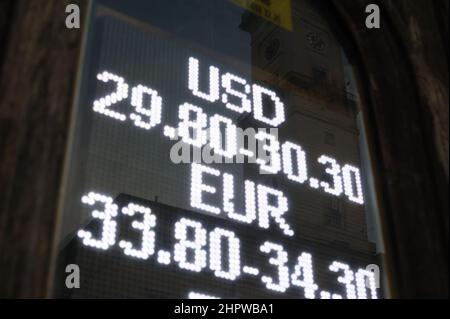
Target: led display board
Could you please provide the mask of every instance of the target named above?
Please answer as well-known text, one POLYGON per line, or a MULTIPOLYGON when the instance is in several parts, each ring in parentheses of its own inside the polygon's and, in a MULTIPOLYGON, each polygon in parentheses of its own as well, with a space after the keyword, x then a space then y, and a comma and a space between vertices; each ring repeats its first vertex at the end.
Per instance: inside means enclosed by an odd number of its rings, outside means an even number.
MULTIPOLYGON (((75 121, 62 234, 55 289, 56 297, 219 298, 308 298, 312 299, 379 298, 375 274, 365 267, 376 262, 374 247, 363 238, 354 240, 351 233, 335 232, 309 221, 331 209, 328 203, 337 201, 351 212, 352 220, 364 220, 364 190, 357 152, 340 152, 338 144, 334 152, 322 149, 311 136, 316 118, 305 117, 297 122, 287 94, 272 84, 255 80, 251 66, 154 27, 114 15, 96 17, 90 45, 91 54, 86 60, 75 121), (66 264, 77 264, 81 271, 81 288, 68 290, 64 285, 64 269, 66 264), (299 133, 290 135, 292 127, 299 133), (353 244, 344 243, 347 236, 353 244)), ((355 142, 352 134, 343 132, 344 148, 355 142)))

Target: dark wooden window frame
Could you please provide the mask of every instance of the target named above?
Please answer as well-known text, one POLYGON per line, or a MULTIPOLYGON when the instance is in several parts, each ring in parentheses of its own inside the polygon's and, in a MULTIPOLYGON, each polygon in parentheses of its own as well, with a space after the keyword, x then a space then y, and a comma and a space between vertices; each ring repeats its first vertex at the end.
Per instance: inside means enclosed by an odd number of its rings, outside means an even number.
MULTIPOLYGON (((442 0, 331 0, 326 3, 329 14, 339 20, 353 49, 353 57, 360 66, 360 80, 367 103, 363 111, 376 173, 376 183, 381 209, 380 216, 386 248, 386 269, 392 298, 448 297, 448 109, 448 0, 442 0), (377 2, 382 10, 382 30, 369 30, 364 27, 366 4, 377 2)), ((0 52, 0 297, 51 297, 51 283, 55 251, 55 236, 59 221, 58 202, 61 192, 63 170, 83 38, 83 30, 67 30, 64 26, 65 6, 70 3, 78 3, 85 18, 90 0, 49 0, 43 1, 5 0, 0 3, 0 39, 3 45, 0 52)))

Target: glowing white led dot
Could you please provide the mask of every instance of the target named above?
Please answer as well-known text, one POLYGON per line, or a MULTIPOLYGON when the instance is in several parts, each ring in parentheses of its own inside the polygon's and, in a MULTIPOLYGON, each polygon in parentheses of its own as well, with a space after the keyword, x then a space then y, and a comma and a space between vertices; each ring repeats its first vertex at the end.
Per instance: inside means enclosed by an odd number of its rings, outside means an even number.
POLYGON ((219 98, 219 68, 212 66, 209 67, 209 93, 205 93, 200 91, 199 86, 200 81, 199 76, 199 60, 193 57, 189 57, 189 66, 188 75, 189 73, 188 82, 188 86, 194 96, 196 96, 206 100, 210 102, 216 102, 219 98))
POLYGON ((110 106, 119 102, 127 98, 129 89, 128 85, 123 78, 111 73, 105 71, 97 75, 97 79, 102 82, 106 83, 110 81, 116 82, 117 86, 116 92, 94 101, 93 106, 93 110, 96 112, 115 119, 117 120, 124 121, 126 120, 126 115, 109 109, 110 106))
POLYGON ((222 76, 222 85, 225 89, 226 94, 225 92, 222 96, 222 101, 228 109, 240 113, 248 112, 249 114, 251 111, 251 102, 247 96, 251 90, 250 85, 248 85, 246 80, 239 77, 230 73, 226 73, 226 74, 222 76), (240 100, 240 105, 235 104, 230 102, 229 95, 236 97, 240 100), (233 86, 233 82, 237 83, 244 88, 244 92, 237 91, 233 86))
POLYGON ((202 293, 192 292, 191 291, 188 295, 188 298, 191 299, 220 299, 222 298, 218 297, 202 293))
POLYGON ((130 113, 130 119, 133 120, 135 125, 148 130, 156 126, 161 123, 161 118, 162 98, 159 96, 157 91, 141 85, 138 85, 132 89, 131 105, 135 107, 136 113, 130 113), (150 103, 149 108, 144 108, 143 105, 144 98, 144 94, 150 95, 150 103), (148 117, 148 121, 143 121, 141 115, 148 117))
POLYGON ((320 187, 319 181, 315 178, 310 178, 310 187, 315 189, 319 189, 320 187))
POLYGON ((240 148, 239 151, 239 153, 245 156, 252 158, 256 155, 255 154, 253 151, 248 150, 244 148, 240 148))
POLYGON ((213 149, 216 154, 224 156, 227 158, 233 158, 237 153, 237 138, 236 133, 237 129, 235 125, 232 120, 217 114, 210 118, 210 145, 213 149), (222 145, 221 123, 225 125, 225 145, 222 145))
POLYGON ((180 121, 178 125, 178 135, 182 138, 183 142, 200 148, 207 143, 207 133, 206 129, 207 125, 207 117, 201 108, 194 105, 187 103, 185 103, 179 106, 179 117, 180 121), (195 114, 195 120, 191 120, 191 114, 195 114), (190 129, 194 130, 193 131, 193 136, 191 137, 190 129))
POLYGON ((158 251, 157 258, 158 263, 166 265, 169 265, 171 261, 171 256, 170 252, 164 251, 158 251))
POLYGON ((314 282, 312 262, 312 258, 311 254, 307 253, 303 253, 298 257, 298 261, 294 268, 294 272, 291 276, 292 284, 296 286, 302 287, 304 290, 304 294, 305 298, 310 299, 315 299, 315 291, 318 290, 318 285, 314 282), (299 278, 302 276, 302 279, 299 278))
POLYGON ((213 270, 216 277, 223 278, 229 280, 236 280, 236 278, 240 276, 240 242, 233 232, 220 228, 215 228, 210 234, 210 249, 209 253, 210 265, 210 269, 213 270), (222 247, 228 247, 228 265, 223 268, 222 261, 222 247), (224 244, 226 239, 226 244, 224 244))
POLYGON ((318 160, 319 163, 324 164, 330 164, 330 167, 326 168, 325 172, 331 176, 332 176, 333 180, 334 188, 327 182, 323 181, 319 184, 323 187, 324 191, 335 196, 339 196, 343 193, 342 179, 340 175, 341 172, 340 165, 338 165, 336 160, 325 155, 322 155, 318 160))
POLYGON ((133 229, 139 230, 142 234, 141 245, 141 249, 135 249, 130 241, 122 240, 119 242, 119 246, 123 249, 125 255, 137 258, 146 260, 150 256, 154 254, 155 240, 155 232, 150 230, 156 226, 156 217, 151 214, 150 208, 132 203, 129 203, 128 206, 122 208, 122 214, 133 217, 137 213, 142 214, 142 221, 133 221, 131 225, 133 229))
POLYGON ((320 294, 321 299, 343 299, 341 295, 337 294, 331 294, 331 293, 326 291, 322 291, 320 294))
POLYGON ((285 121, 285 114, 284 105, 276 94, 276 93, 272 91, 255 84, 253 86, 253 102, 254 118, 273 127, 277 127, 285 121), (264 114, 263 99, 263 94, 267 95, 274 103, 274 114, 273 118, 269 118, 264 114))
POLYGON ((362 188, 360 172, 358 168, 352 166, 347 164, 342 168, 342 172, 344 183, 344 189, 345 193, 349 200, 359 204, 364 204, 364 200, 362 188), (356 186, 356 190, 353 186, 353 180, 352 176, 354 176, 356 186))
POLYGON ((358 295, 358 299, 367 299, 367 295, 366 278, 368 279, 370 295, 371 300, 372 299, 378 299, 377 292, 377 287, 374 273, 365 269, 360 269, 355 273, 357 290, 358 295))
POLYGON ((206 252, 203 248, 207 242, 207 234, 201 223, 183 218, 175 224, 175 238, 179 241, 175 244, 174 251, 174 258, 180 268, 196 272, 200 272, 207 265, 206 252), (188 228, 193 229, 194 239, 188 239, 188 228), (188 260, 187 249, 193 250, 193 260, 188 260))
POLYGON ((245 214, 237 213, 234 206, 234 178, 232 174, 223 173, 223 210, 227 213, 229 218, 237 221, 245 223, 250 224, 256 219, 256 197, 255 184, 250 181, 245 180, 245 214))
POLYGON ((163 131, 163 135, 167 137, 172 140, 176 140, 177 138, 177 129, 169 126, 165 126, 163 131))
POLYGON ((294 232, 287 222, 283 216, 288 210, 288 203, 286 198, 281 191, 262 185, 257 185, 258 201, 258 223, 260 228, 268 229, 270 224, 270 216, 277 223, 284 234, 291 237, 294 235, 294 232), (269 204, 269 197, 276 198, 277 205, 269 204))
POLYGON ((242 270, 242 272, 247 274, 255 276, 259 275, 259 269, 253 267, 245 266, 244 266, 242 270))
POLYGON ((290 142, 285 142, 282 146, 283 168, 284 172, 290 180, 303 184, 308 178, 306 160, 306 153, 302 150, 301 146, 295 144, 290 142), (292 151, 296 152, 296 160, 297 158, 296 164, 297 174, 294 174, 292 159, 292 151))
POLYGON ((329 266, 329 270, 333 272, 337 272, 341 271, 345 274, 343 276, 339 276, 337 280, 341 283, 345 285, 346 293, 346 298, 349 299, 356 299, 356 292, 355 287, 353 284, 354 278, 354 274, 352 270, 351 272, 349 265, 339 262, 335 261, 329 266))
POLYGON ((267 153, 269 153, 268 161, 262 158, 257 158, 255 163, 259 164, 262 173, 269 174, 277 174, 281 170, 281 166, 280 145, 277 139, 277 137, 268 133, 263 130, 259 130, 257 134, 255 135, 255 139, 263 143, 262 146, 262 150, 267 153))
POLYGON ((113 198, 108 196, 93 192, 91 192, 81 198, 82 203, 93 207, 97 203, 102 203, 104 207, 103 211, 92 210, 92 217, 102 221, 101 234, 101 239, 94 239, 92 232, 84 230, 79 230, 77 234, 82 241, 83 245, 100 249, 105 250, 114 245, 116 240, 116 235, 117 223, 112 219, 117 216, 118 207, 113 202, 113 198))
POLYGON ((320 291, 320 295, 321 299, 331 299, 331 295, 330 293, 326 291, 322 291, 321 293, 320 291))
POLYGON ((260 251, 268 254, 274 251, 276 254, 276 256, 269 259, 269 263, 277 267, 278 277, 276 281, 271 277, 265 275, 261 277, 262 282, 265 283, 267 288, 278 292, 284 292, 288 289, 290 285, 289 276, 289 271, 287 265, 288 259, 288 255, 283 246, 273 243, 267 241, 262 245, 260 247, 260 251))

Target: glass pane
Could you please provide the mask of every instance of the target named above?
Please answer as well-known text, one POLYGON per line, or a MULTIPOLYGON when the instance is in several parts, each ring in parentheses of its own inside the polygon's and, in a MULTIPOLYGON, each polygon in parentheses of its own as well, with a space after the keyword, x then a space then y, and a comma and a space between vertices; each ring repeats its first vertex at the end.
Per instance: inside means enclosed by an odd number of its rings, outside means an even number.
POLYGON ((313 1, 144 1, 98 0, 94 4, 82 68, 82 74, 69 152, 54 292, 56 297, 73 298, 122 297, 145 298, 192 298, 201 297, 236 298, 383 298, 384 292, 380 284, 382 245, 378 239, 377 208, 372 183, 369 152, 365 140, 355 70, 335 32, 338 28, 313 1), (80 289, 75 289, 77 278, 69 275, 68 264, 80 268, 80 289))

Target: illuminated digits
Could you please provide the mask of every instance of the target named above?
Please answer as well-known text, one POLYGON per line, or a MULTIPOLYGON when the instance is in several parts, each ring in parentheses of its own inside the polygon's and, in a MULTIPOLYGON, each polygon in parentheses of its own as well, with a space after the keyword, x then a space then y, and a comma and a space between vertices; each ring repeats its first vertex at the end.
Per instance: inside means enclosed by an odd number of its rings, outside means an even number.
POLYGON ((360 269, 355 273, 357 290, 358 295, 358 299, 367 299, 366 286, 366 278, 368 279, 370 294, 371 292, 371 299, 378 299, 377 292, 377 288, 375 278, 375 274, 372 272, 365 269, 360 269))
POLYGON ((344 273, 344 276, 340 276, 337 280, 341 283, 345 285, 346 291, 346 295, 347 299, 356 299, 356 294, 355 287, 353 283, 354 279, 354 274, 352 270, 351 272, 349 265, 335 261, 329 266, 329 270, 333 272, 339 272, 341 269, 344 273))
POLYGON ((232 120, 217 114, 210 118, 210 128, 211 138, 210 145, 213 149, 216 154, 224 156, 228 158, 233 158, 237 153, 237 138, 236 134, 237 130, 236 125, 234 125, 232 120), (222 136, 220 126, 221 123, 225 124, 225 145, 222 146, 222 136))
POLYGON ((276 94, 276 93, 272 91, 255 84, 253 86, 253 98, 254 118, 273 127, 277 127, 285 121, 285 114, 284 105, 276 94), (263 94, 267 96, 271 99, 274 104, 274 114, 273 118, 269 118, 264 115, 263 108, 263 94))
POLYGON ((229 231, 220 228, 216 228, 209 234, 210 242, 210 253, 209 257, 211 270, 213 270, 216 277, 222 278, 230 280, 234 280, 240 276, 240 242, 233 232, 229 231), (226 239, 228 244, 228 270, 223 270, 222 259, 222 239, 226 239))
POLYGON ((207 234, 201 223, 183 218, 175 223, 175 237, 179 241, 175 244, 174 251, 174 258, 180 268, 196 272, 199 272, 206 267, 206 252, 203 248, 207 242, 207 234), (187 251, 189 249, 193 251, 193 260, 188 260, 187 251), (188 239, 188 228, 193 229, 193 240, 188 239))
POLYGON ((198 209, 212 213, 217 215, 221 213, 220 208, 204 203, 202 197, 202 193, 204 192, 212 194, 216 194, 216 188, 212 186, 203 183, 203 174, 208 174, 214 176, 220 176, 220 171, 215 169, 211 168, 193 162, 191 172, 191 206, 198 209))
POLYGON ((345 165, 342 169, 342 173, 344 182, 344 187, 345 193, 349 200, 359 204, 364 204, 364 200, 361 182, 360 172, 358 168, 349 165, 345 165), (352 179, 352 174, 355 178, 356 190, 353 187, 352 179))
POLYGON ((97 79, 102 82, 106 83, 110 81, 116 82, 117 86, 116 92, 110 94, 93 102, 93 108, 94 111, 112 118, 122 121, 126 121, 126 115, 109 109, 110 106, 119 102, 127 98, 128 94, 129 87, 128 86, 123 78, 113 74, 106 71, 97 75, 97 79))
POLYGON ((256 218, 256 208, 255 183, 247 180, 245 182, 245 215, 240 214, 235 212, 234 201, 233 203, 234 195, 234 178, 232 174, 223 173, 223 197, 224 211, 228 214, 228 218, 249 224, 251 224, 256 218))
POLYGON ((225 89, 226 94, 225 92, 222 96, 222 101, 228 109, 240 113, 248 112, 249 114, 251 111, 251 101, 246 96, 251 92, 251 88, 247 81, 235 75, 227 73, 222 76, 222 85, 225 89), (244 89, 245 93, 237 91, 237 90, 231 87, 233 82, 240 84, 244 89), (240 105, 233 104, 229 100, 229 95, 234 96, 240 99, 241 101, 240 105))
POLYGON ((209 71, 209 93, 204 93, 199 90, 199 60, 190 56, 189 61, 189 67, 188 74, 189 72, 188 85, 189 89, 191 90, 193 95, 201 98, 206 100, 210 102, 216 102, 219 98, 219 68, 212 66, 210 66, 209 71))
POLYGON ((260 251, 268 254, 274 251, 276 254, 276 258, 272 257, 269 259, 269 263, 277 267, 278 273, 278 278, 277 283, 272 277, 266 276, 262 276, 261 280, 266 286, 269 289, 280 292, 284 292, 288 289, 290 285, 289 278, 289 271, 287 266, 288 258, 288 254, 281 245, 275 244, 267 241, 262 245, 260 247, 260 251))
POLYGON ((132 93, 131 104, 135 109, 137 113, 130 113, 130 119, 133 120, 135 125, 148 130, 156 126, 161 123, 161 116, 162 98, 158 94, 158 92, 142 85, 138 85, 132 89, 132 93), (150 95, 150 103, 148 109, 143 107, 144 94, 150 95), (147 116, 149 118, 148 122, 143 121, 141 115, 147 116))
POLYGON ((118 245, 124 250, 125 255, 126 255, 146 260, 150 256, 154 254, 155 240, 155 232, 150 230, 156 226, 156 217, 151 214, 151 210, 149 208, 132 203, 129 203, 128 206, 122 208, 122 212, 124 215, 133 216, 137 213, 142 214, 143 218, 141 222, 137 221, 136 220, 132 222, 132 228, 138 230, 142 231, 142 244, 140 250, 133 248, 133 244, 129 241, 121 240, 118 245))
POLYGON ((257 185, 258 197, 258 209, 259 225, 261 228, 268 229, 270 217, 272 217, 279 226, 285 235, 292 237, 294 234, 294 232, 286 221, 283 216, 288 210, 288 206, 287 199, 282 192, 263 185, 257 185), (269 196, 272 198, 276 198, 277 205, 270 204, 269 196))
POLYGON ((331 164, 331 167, 326 168, 325 172, 333 177, 333 187, 327 182, 323 181, 319 184, 323 187, 324 191, 328 193, 336 196, 340 196, 342 194, 343 190, 342 183, 342 179, 340 175, 341 170, 340 167, 335 160, 327 156, 323 155, 318 160, 318 162, 325 165, 327 164, 331 164))
POLYGON ((193 145, 200 148, 207 143, 207 133, 206 129, 207 125, 207 116, 202 109, 189 103, 185 103, 179 106, 179 117, 180 121, 178 125, 178 133, 184 142, 188 144, 193 145), (195 120, 191 120, 191 114, 195 114, 195 120), (192 138, 190 131, 192 128, 192 138))
POLYGON ((313 275, 312 258, 311 254, 307 253, 302 253, 298 258, 298 262, 294 268, 294 272, 291 276, 292 284, 300 287, 304 288, 304 292, 305 298, 310 299, 315 299, 315 292, 318 288, 317 284, 315 284, 313 275), (300 279, 300 276, 303 276, 303 279, 300 279))
POLYGON ((282 146, 283 168, 284 172, 290 180, 303 184, 308 178, 306 160, 306 155, 300 146, 290 142, 285 142, 282 146), (296 161, 297 171, 297 175, 294 174, 292 159, 292 151, 296 152, 297 163, 296 161))
MULTIPOLYGON (((272 135, 267 133, 263 130, 259 130, 255 137, 258 141, 263 142, 262 146, 262 150, 269 153, 269 160, 268 162, 261 158, 259 158, 255 161, 260 165, 260 169, 263 173, 276 174, 281 170, 281 160, 279 150, 280 152, 280 145, 276 137, 272 135)), ((260 156, 263 154, 259 154, 260 156)))
POLYGON ((114 245, 116 240, 116 233, 117 223, 112 219, 117 216, 118 206, 112 203, 114 198, 93 192, 91 192, 81 198, 82 203, 93 207, 97 203, 102 203, 104 207, 104 211, 92 210, 92 217, 101 221, 102 221, 101 234, 101 239, 94 239, 92 232, 84 230, 79 230, 77 234, 82 240, 83 245, 100 249, 105 250, 114 245))

